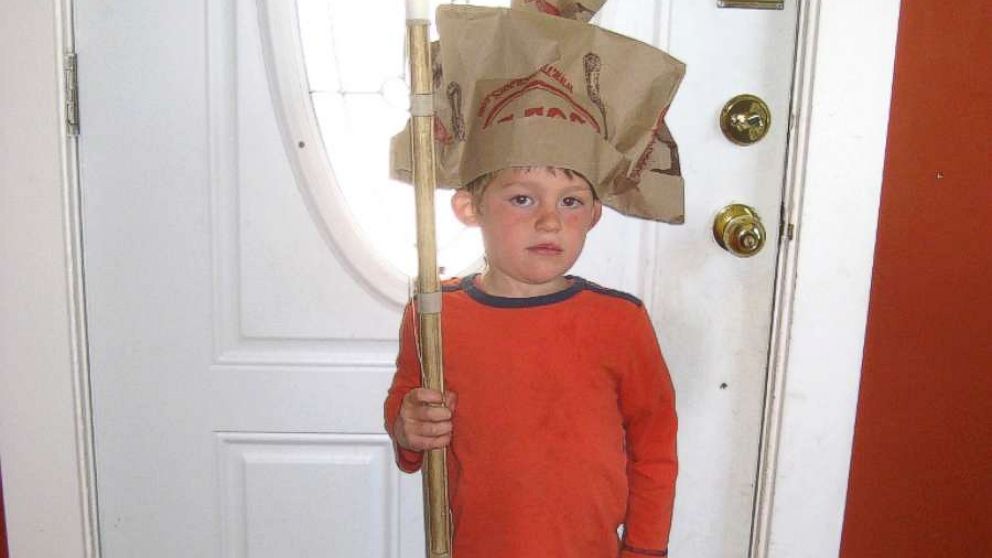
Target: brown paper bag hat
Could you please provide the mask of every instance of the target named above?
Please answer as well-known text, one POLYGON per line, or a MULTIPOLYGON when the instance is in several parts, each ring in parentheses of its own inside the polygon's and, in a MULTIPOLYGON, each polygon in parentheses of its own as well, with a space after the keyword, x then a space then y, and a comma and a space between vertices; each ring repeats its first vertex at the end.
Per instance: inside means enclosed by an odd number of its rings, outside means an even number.
POLYGON ((603 5, 606 0, 584 0, 580 3, 573 0, 512 0, 511 8, 527 9, 583 22, 588 22, 603 5))
MULTIPOLYGON (((571 169, 586 177, 604 204, 626 215, 673 223, 683 223, 683 184, 676 145, 663 119, 686 69, 683 63, 652 46, 581 21, 546 15, 557 13, 587 20, 603 1, 579 3, 572 0, 517 0, 518 8, 494 8, 460 5, 439 6, 436 19, 440 41, 435 53, 435 146, 438 186, 457 189, 483 174, 510 167, 549 166, 571 169)), ((393 138, 391 168, 394 179, 412 182, 409 128, 393 138)))

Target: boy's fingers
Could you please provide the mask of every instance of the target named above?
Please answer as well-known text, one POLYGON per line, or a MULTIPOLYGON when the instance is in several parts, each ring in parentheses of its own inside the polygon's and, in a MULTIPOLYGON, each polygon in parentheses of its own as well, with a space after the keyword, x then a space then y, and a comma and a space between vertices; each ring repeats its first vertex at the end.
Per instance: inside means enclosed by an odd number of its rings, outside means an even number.
POLYGON ((400 409, 400 417, 404 420, 423 422, 439 422, 450 421, 451 417, 451 413, 449 409, 439 406, 435 407, 433 406, 414 405, 410 406, 405 406, 400 409))
POLYGON ((442 448, 447 446, 450 444, 451 436, 449 435, 433 438, 427 438, 423 439, 423 450, 426 450, 442 448))
POLYGON ((418 420, 433 422, 439 422, 450 421, 452 414, 450 409, 442 406, 434 406, 426 407, 427 406, 417 409, 418 420))
POLYGON ((421 434, 426 437, 436 437, 449 434, 452 430, 452 426, 450 422, 431 422, 421 424, 421 434))
POLYGON ((437 437, 414 437, 409 440, 409 449, 420 451, 445 447, 450 444, 451 437, 449 433, 448 435, 437 437))
POLYGON ((405 398, 410 398, 413 403, 422 404, 439 404, 443 402, 443 397, 441 393, 427 388, 418 387, 410 390, 405 398))
POLYGON ((393 434, 395 441, 402 447, 406 449, 416 449, 411 442, 410 438, 405 430, 405 424, 402 418, 398 417, 396 422, 394 423, 393 434))
POLYGON ((416 388, 408 393, 400 410, 400 415, 406 419, 435 422, 451 420, 451 408, 444 406, 445 398, 438 392, 421 388, 416 388))
POLYGON ((420 387, 410 390, 405 396, 396 420, 395 435, 398 443, 404 448, 416 451, 420 451, 447 447, 450 443, 453 426, 451 420, 457 397, 452 391, 443 395, 439 392, 420 387))
POLYGON ((452 425, 450 421, 439 422, 421 421, 410 421, 406 426, 406 433, 408 437, 412 437, 431 438, 448 434, 452 431, 452 425))
MULTIPOLYGON (((450 420, 419 420, 416 418, 408 418, 400 417, 397 426, 397 432, 402 433, 406 438, 421 437, 434 437, 446 434, 452 432, 453 426, 450 420)), ((447 412, 446 409, 441 408, 440 410, 447 412)))
POLYGON ((451 439, 451 434, 436 438, 432 441, 432 449, 437 448, 441 448, 446 447, 450 445, 451 439))

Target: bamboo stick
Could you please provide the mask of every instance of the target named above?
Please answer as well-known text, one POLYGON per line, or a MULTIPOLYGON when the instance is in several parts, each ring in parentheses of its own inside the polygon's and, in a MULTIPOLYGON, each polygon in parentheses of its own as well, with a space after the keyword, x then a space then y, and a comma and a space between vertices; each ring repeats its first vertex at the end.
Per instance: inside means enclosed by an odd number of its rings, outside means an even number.
MULTIPOLYGON (((417 304, 423 387, 444 393, 440 322, 440 285, 437 262, 435 228, 434 194, 436 186, 433 132, 433 114, 424 109, 433 94, 433 80, 429 39, 429 22, 424 18, 418 18, 408 10, 407 22, 411 73, 411 129, 413 170, 416 204, 418 257, 417 304)), ((422 472, 424 489, 425 525, 428 558, 451 558, 450 513, 448 505, 446 455, 444 448, 426 451, 422 472)))

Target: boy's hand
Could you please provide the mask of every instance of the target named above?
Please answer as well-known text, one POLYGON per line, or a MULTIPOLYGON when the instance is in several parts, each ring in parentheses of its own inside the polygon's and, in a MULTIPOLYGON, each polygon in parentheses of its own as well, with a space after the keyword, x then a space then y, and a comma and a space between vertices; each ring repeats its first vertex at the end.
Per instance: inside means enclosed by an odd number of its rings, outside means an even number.
POLYGON ((440 392, 423 388, 413 388, 405 396, 393 428, 393 432, 397 443, 405 449, 419 451, 445 447, 450 444, 452 429, 452 415, 455 409, 456 395, 451 391, 443 396, 440 392))

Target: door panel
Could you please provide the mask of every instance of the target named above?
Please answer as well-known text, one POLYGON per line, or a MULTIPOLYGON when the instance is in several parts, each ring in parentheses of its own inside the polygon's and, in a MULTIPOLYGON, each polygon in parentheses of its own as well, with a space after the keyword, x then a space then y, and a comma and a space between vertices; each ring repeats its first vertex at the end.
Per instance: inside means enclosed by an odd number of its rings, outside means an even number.
POLYGON ((686 185, 686 225, 658 231, 658 264, 654 289, 653 317, 676 384, 680 422, 679 441, 680 470, 671 545, 673 555, 719 557, 746 556, 755 488, 773 294, 773 280, 784 177, 788 121, 797 17, 796 2, 786 2, 786 10, 717 9, 714 1, 683 0, 673 3, 670 19, 669 51, 687 63, 687 76, 667 119, 680 146, 686 185), (712 235, 713 217, 722 207, 735 201, 755 207, 768 233, 768 243, 760 253, 744 260, 719 249, 712 235), (757 95, 771 107, 772 123, 767 136, 757 143, 743 148, 726 140, 719 127, 719 112, 726 102, 742 92, 757 95))
MULTIPOLYGON (((328 224, 305 193, 277 118, 273 79, 264 62, 261 3, 248 0, 183 0, 174 2, 78 0, 76 9, 83 133, 80 140, 87 297, 102 544, 105 556, 420 556, 423 551, 419 477, 400 474, 391 464, 390 443, 382 430, 381 402, 393 370, 400 307, 383 297, 326 236, 328 224)), ((681 472, 672 542, 673 555, 746 556, 756 467, 764 382, 796 13, 793 6, 784 11, 718 10, 713 3, 695 0, 614 2, 602 14, 603 25, 664 46, 689 64, 688 78, 668 118, 681 150, 687 185, 687 224, 677 228, 626 219, 608 211, 573 273, 642 296, 651 309, 679 396, 681 472), (756 206, 771 237, 764 252, 746 261, 718 249, 709 230, 715 211, 734 200, 756 206), (762 95, 779 118, 763 142, 747 148, 734 147, 721 136, 716 118, 724 101, 743 91, 762 95)))
POLYGON ((395 538, 397 514, 394 499, 397 491, 391 444, 377 435, 335 434, 267 434, 219 433, 217 437, 222 495, 221 508, 223 513, 222 538, 226 556, 388 556, 396 546, 395 538))

